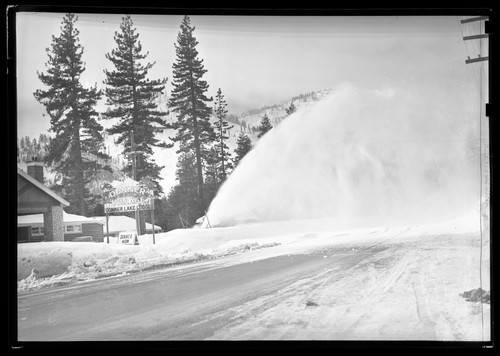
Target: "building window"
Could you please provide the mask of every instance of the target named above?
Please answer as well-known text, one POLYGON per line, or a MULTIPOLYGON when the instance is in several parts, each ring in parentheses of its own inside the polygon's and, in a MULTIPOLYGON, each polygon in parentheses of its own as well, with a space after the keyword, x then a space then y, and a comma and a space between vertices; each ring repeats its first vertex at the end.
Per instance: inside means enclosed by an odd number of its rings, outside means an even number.
POLYGON ((41 235, 43 234, 43 228, 37 227, 32 227, 31 230, 31 234, 32 236, 41 235))
POLYGON ((65 226, 65 232, 68 233, 78 233, 82 231, 81 226, 82 225, 69 225, 65 226))

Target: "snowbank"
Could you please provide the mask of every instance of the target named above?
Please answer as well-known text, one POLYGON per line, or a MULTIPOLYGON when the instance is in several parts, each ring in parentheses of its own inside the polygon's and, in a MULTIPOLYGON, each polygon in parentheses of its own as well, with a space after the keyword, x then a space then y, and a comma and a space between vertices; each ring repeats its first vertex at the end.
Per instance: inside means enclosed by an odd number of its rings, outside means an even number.
POLYGON ((439 234, 475 233, 479 231, 479 215, 473 212, 457 219, 431 225, 390 227, 364 227, 357 229, 343 230, 342 224, 331 219, 305 220, 249 224, 224 228, 176 230, 155 235, 155 245, 151 234, 139 236, 139 245, 119 245, 116 238, 110 237, 108 244, 106 237, 103 243, 91 242, 43 242, 18 245, 17 271, 18 287, 19 291, 109 277, 165 266, 191 262, 211 260, 230 255, 240 254, 239 263, 245 262, 249 259, 259 259, 286 254, 303 253, 326 246, 344 244, 354 245, 358 243, 374 242, 378 240, 395 241, 439 234), (259 249, 258 253, 244 254, 259 249))
POLYGON ((204 260, 214 259, 222 256, 234 254, 277 245, 270 243, 244 242, 229 242, 220 248, 210 248, 194 250, 186 248, 181 249, 177 248, 170 249, 169 243, 161 240, 166 236, 155 236, 159 241, 154 245, 147 242, 152 239, 152 235, 144 235, 139 237, 140 245, 118 245, 116 239, 110 237, 110 243, 82 242, 44 242, 19 245, 18 250, 17 267, 18 291, 37 289, 42 287, 62 285, 78 282, 121 275, 159 267, 204 260))

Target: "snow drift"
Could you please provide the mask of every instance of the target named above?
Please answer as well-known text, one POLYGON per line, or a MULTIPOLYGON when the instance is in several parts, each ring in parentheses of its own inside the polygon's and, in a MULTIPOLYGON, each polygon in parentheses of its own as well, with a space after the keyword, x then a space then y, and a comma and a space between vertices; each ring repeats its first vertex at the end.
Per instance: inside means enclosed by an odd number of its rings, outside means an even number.
POLYGON ((239 223, 335 217, 344 222, 351 221, 353 226, 359 226, 360 222, 371 219, 379 224, 392 226, 402 224, 438 221, 462 214, 480 201, 476 170, 468 145, 474 134, 475 121, 468 118, 451 116, 445 102, 433 98, 433 92, 415 94, 404 90, 383 89, 379 90, 360 89, 350 84, 342 84, 330 95, 313 106, 301 108, 261 138, 257 145, 241 162, 222 187, 210 206, 207 214, 211 226, 231 226, 239 223))

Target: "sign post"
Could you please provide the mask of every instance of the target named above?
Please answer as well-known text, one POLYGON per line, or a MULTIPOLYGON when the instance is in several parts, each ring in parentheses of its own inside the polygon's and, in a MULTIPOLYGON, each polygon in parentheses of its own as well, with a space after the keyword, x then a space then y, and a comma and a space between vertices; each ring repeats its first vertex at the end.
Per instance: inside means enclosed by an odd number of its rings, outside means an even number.
POLYGON ((107 240, 107 244, 109 244, 109 214, 106 213, 106 232, 107 240))
POLYGON ((151 200, 151 214, 152 226, 153 244, 155 244, 155 227, 154 210, 154 197, 152 197, 151 200))

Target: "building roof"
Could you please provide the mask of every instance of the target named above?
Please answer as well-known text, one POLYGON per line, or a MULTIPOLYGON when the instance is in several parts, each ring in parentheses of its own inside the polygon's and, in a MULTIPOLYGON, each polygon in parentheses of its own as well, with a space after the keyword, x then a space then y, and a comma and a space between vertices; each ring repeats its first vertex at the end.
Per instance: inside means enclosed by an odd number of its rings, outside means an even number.
MULTIPOLYGON (((119 232, 124 231, 136 230, 136 219, 121 215, 110 215, 108 223, 109 233, 115 233, 119 232)), ((90 219, 102 221, 105 225, 106 219, 105 215, 100 217, 93 217, 90 219)), ((153 225, 146 222, 146 230, 152 230, 153 225)), ((162 229, 159 225, 155 225, 155 232, 162 229)))
MULTIPOLYGON (((67 213, 63 211, 63 223, 73 223, 77 224, 82 223, 95 223, 103 225, 106 223, 92 218, 86 217, 67 213)), ((33 224, 43 224, 44 222, 43 218, 43 214, 33 214, 27 215, 18 216, 18 224, 26 225, 33 224)))
POLYGON ((20 169, 17 170, 18 175, 19 175, 38 188, 48 195, 53 198, 59 202, 64 206, 68 206, 71 204, 70 203, 55 193, 40 182, 25 172, 20 169))

